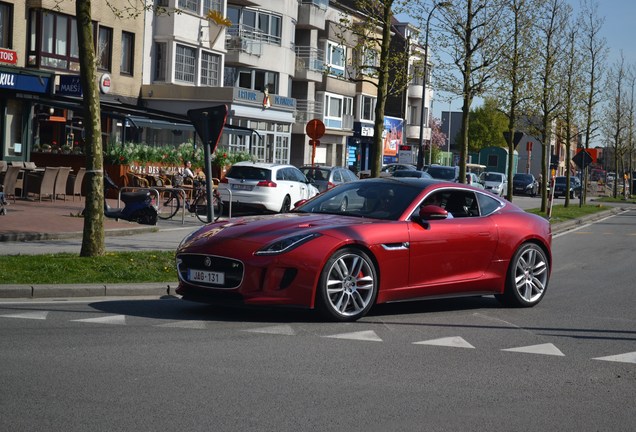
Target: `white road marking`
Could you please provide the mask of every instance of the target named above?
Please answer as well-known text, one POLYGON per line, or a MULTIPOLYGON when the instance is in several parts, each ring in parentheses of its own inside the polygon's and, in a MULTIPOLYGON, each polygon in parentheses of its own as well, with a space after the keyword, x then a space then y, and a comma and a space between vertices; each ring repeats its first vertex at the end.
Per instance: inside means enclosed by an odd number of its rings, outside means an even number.
POLYGON ((44 320, 47 318, 48 312, 46 311, 37 311, 35 312, 28 312, 13 314, 4 315, 0 315, 0 317, 9 318, 32 319, 40 320, 44 320))
POLYGON ((353 340, 382 342, 382 340, 374 331, 370 330, 368 331, 364 331, 348 333, 336 334, 337 335, 323 336, 323 337, 327 338, 344 339, 353 340))
POLYGON ((545 343, 547 344, 542 344, 522 347, 505 349, 502 349, 502 351, 517 352, 524 353, 537 354, 548 355, 561 356, 565 356, 556 346, 551 343, 545 343))
POLYGON ((125 325, 127 323, 125 322, 126 316, 124 315, 112 315, 114 316, 109 316, 94 318, 85 319, 71 320, 73 322, 98 323, 99 324, 125 325))
POLYGON ((276 326, 272 326, 260 328, 250 329, 244 330, 242 331, 249 332, 258 333, 271 334, 290 335, 295 335, 296 333, 291 326, 287 325, 280 325, 276 326))
POLYGON ((159 327, 176 328, 201 329, 206 329, 207 327, 205 321, 189 320, 184 320, 186 321, 181 321, 162 324, 155 326, 159 327))
POLYGON ((617 355, 602 357, 593 358, 593 360, 597 360, 617 362, 632 363, 636 363, 636 352, 631 352, 629 353, 621 354, 617 355))
POLYGON ((448 337, 430 340, 425 341, 415 342, 412 344, 423 345, 442 346, 460 348, 470 348, 474 349, 476 348, 459 336, 453 337, 448 337))

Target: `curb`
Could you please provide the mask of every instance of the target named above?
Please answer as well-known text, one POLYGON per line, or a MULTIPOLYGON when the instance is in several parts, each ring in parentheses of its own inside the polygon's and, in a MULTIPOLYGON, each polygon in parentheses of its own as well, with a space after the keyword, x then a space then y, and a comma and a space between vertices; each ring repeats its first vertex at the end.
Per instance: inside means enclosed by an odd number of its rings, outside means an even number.
POLYGON ((0 285, 0 298, 5 299, 32 299, 30 300, 76 297, 112 297, 135 296, 155 296, 159 297, 167 295, 175 295, 175 290, 178 285, 177 281, 167 283, 143 283, 131 285, 129 284, 94 284, 90 285, 78 284, 42 285, 32 285, 28 284, 20 285, 0 285))

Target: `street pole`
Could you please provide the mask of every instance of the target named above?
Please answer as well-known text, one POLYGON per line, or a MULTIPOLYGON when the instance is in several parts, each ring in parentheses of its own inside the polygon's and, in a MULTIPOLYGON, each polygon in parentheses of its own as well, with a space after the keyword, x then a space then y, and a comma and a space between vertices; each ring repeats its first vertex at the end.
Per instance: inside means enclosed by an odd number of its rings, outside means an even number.
MULTIPOLYGON (((435 3, 427 17, 425 29, 424 59, 422 87, 422 96, 420 116, 419 147, 417 169, 421 170, 424 164, 423 161, 424 157, 423 153, 424 147, 424 125, 425 115, 424 115, 426 99, 426 90, 428 70, 427 72, 428 64, 429 33, 430 21, 433 13, 437 7, 445 7, 451 4, 449 2, 441 2, 435 3)), ((429 153, 428 164, 431 165, 432 153, 432 147, 430 142, 429 145, 429 153)))

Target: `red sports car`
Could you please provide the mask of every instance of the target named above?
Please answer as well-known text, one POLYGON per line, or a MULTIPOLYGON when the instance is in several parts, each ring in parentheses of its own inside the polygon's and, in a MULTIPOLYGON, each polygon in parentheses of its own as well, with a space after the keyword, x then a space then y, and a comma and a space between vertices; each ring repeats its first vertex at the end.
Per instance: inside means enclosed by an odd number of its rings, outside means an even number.
POLYGON ((521 307, 535 306, 547 290, 551 267, 551 226, 545 219, 525 212, 513 204, 486 191, 460 184, 413 178, 381 178, 361 180, 340 185, 313 198, 286 214, 238 218, 206 225, 184 239, 177 250, 176 261, 180 283, 177 291, 184 299, 212 303, 235 303, 247 305, 279 305, 319 309, 329 320, 352 321, 364 317, 374 304, 432 297, 494 295, 506 305, 521 307))

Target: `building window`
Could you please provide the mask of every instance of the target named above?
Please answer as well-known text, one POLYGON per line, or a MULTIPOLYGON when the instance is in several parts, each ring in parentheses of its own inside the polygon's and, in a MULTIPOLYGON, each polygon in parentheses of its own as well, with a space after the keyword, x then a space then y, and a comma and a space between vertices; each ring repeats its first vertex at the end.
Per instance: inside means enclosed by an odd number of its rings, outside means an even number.
POLYGON ((353 113, 353 98, 332 94, 325 94, 324 115, 324 122, 326 127, 331 128, 342 129, 349 125, 345 123, 345 117, 347 116, 351 117, 353 113))
POLYGON ((268 43, 279 45, 281 44, 282 26, 282 16, 271 13, 267 11, 245 8, 241 8, 234 6, 228 6, 227 16, 233 24, 230 33, 238 33, 240 37, 243 37, 247 39, 258 40, 268 43))
POLYGON ((202 52, 201 59, 201 86, 219 86, 220 84, 219 80, 221 57, 208 52, 202 52))
POLYGON ((54 13, 50 11, 32 10, 30 16, 30 30, 28 66, 40 66, 46 68, 79 71, 79 50, 75 18, 68 16, 54 13))
POLYGON ((179 0, 179 8, 197 13, 198 13, 198 3, 200 3, 196 0, 179 0))
POLYGON ((360 108, 360 119, 366 121, 374 121, 375 117, 375 110, 376 98, 369 96, 362 95, 360 98, 361 107, 360 108))
POLYGON ((166 67, 167 66, 166 57, 167 44, 163 42, 155 42, 154 47, 154 56, 155 54, 154 63, 154 81, 165 81, 165 77, 166 67))
POLYGON ((224 85, 228 87, 238 87, 261 91, 263 91, 266 87, 271 94, 279 94, 279 74, 275 72, 250 69, 241 69, 229 67, 226 67, 224 85))
POLYGON ((134 55, 134 34, 122 30, 121 47, 121 59, 120 70, 121 74, 128 75, 133 75, 134 55))
POLYGON ((12 5, 0 2, 0 47, 7 48, 12 48, 12 43, 11 37, 12 33, 12 5))
POLYGON ((346 60, 346 48, 342 45, 340 45, 330 41, 327 41, 326 58, 326 65, 328 69, 328 73, 333 76, 343 77, 345 72, 346 60))
POLYGON ((113 30, 107 27, 99 26, 98 31, 96 50, 97 70, 111 71, 113 30))
POLYGON ((175 72, 175 80, 195 84, 196 62, 196 51, 194 48, 181 45, 176 45, 175 72))

